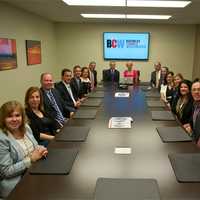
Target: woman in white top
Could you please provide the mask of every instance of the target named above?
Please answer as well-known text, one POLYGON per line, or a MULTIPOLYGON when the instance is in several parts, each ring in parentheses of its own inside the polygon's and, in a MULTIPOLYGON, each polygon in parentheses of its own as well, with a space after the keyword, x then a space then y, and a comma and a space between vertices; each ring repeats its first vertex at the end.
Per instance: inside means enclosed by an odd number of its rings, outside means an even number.
POLYGON ((25 115, 24 110, 21 105, 21 104, 15 101, 9 101, 1 106, 0 111, 0 197, 4 198, 8 196, 9 194, 20 180, 26 169, 30 166, 32 162, 35 162, 40 159, 48 153, 46 148, 38 145, 32 134, 30 127, 25 123, 25 115))
POLYGON ((161 85, 160 96, 161 94, 161 100, 163 100, 166 104, 170 106, 171 104, 173 94, 174 86, 173 75, 175 74, 172 72, 168 72, 166 76, 165 83, 161 85))

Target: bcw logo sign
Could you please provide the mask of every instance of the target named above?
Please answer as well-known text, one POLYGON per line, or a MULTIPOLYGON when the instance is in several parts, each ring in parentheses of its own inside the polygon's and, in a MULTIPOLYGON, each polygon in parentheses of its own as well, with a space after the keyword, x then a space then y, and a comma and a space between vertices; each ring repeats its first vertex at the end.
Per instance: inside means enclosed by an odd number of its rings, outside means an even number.
POLYGON ((107 48, 124 48, 125 42, 125 40, 119 40, 113 39, 111 40, 107 40, 107 48))

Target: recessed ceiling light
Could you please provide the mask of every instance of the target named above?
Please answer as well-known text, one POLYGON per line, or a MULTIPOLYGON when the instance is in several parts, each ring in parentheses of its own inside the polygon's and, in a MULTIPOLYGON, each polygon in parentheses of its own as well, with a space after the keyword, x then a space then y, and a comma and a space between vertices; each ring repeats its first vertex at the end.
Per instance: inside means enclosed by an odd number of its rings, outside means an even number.
POLYGON ((126 6, 126 0, 63 0, 66 4, 76 6, 126 6))
POLYGON ((112 18, 125 19, 126 18, 125 14, 81 14, 82 17, 87 18, 109 18, 107 19, 111 18, 114 19, 112 18))
POLYGON ((161 19, 166 20, 172 17, 169 15, 127 15, 127 19, 161 19))
POLYGON ((155 1, 147 0, 127 0, 127 6, 130 7, 168 7, 181 8, 185 7, 191 3, 191 1, 162 1, 158 0, 158 1, 153 0, 155 1))

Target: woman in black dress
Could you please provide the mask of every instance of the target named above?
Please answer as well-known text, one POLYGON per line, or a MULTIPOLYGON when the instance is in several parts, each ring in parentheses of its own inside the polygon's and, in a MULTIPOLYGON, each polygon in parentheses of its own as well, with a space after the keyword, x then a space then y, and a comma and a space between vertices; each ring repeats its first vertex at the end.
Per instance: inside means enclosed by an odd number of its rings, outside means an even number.
POLYGON ((43 109, 43 102, 41 92, 39 88, 37 87, 30 87, 27 91, 25 97, 25 108, 26 114, 29 120, 29 124, 33 132, 33 134, 35 138, 38 142, 40 144, 47 146, 48 142, 49 141, 54 139, 54 134, 56 131, 56 125, 55 121, 47 116, 43 109))
POLYGON ((190 122, 191 114, 192 116, 193 101, 190 90, 191 90, 191 82, 188 80, 184 80, 180 83, 178 91, 178 95, 174 101, 173 100, 172 108, 172 112, 176 115, 178 119, 181 123, 182 125, 186 124, 190 122))

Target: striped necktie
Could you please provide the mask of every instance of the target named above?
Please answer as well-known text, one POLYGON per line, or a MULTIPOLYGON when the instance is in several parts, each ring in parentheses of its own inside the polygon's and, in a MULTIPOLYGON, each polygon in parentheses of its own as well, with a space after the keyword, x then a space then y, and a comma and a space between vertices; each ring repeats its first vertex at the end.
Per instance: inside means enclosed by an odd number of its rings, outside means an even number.
POLYGON ((91 90, 95 89, 94 88, 94 75, 93 71, 90 71, 90 76, 91 86, 91 90))
POLYGON ((111 73, 111 81, 114 82, 115 80, 114 81, 115 76, 115 72, 112 68, 111 73))
POLYGON ((59 108, 54 96, 53 95, 52 91, 51 90, 47 92, 47 95, 53 108, 54 108, 56 112, 55 119, 59 124, 64 125, 65 119, 60 109, 61 108, 59 108))

